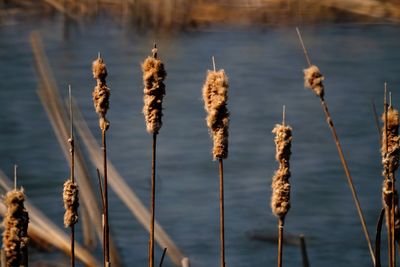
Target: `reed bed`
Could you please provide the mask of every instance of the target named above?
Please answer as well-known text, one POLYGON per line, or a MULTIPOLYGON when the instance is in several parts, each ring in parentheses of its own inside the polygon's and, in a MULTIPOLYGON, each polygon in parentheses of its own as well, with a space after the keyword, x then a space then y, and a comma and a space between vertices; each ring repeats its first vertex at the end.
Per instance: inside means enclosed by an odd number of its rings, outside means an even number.
MULTIPOLYGON (((71 251, 70 242, 70 238, 65 234, 63 230, 54 223, 36 207, 27 200, 25 200, 24 204, 29 214, 29 218, 28 237, 40 237, 41 240, 45 240, 45 242, 59 249, 69 255, 70 255, 71 251)), ((100 265, 97 261, 89 251, 78 243, 75 243, 75 249, 77 258, 81 261, 86 265, 92 267, 97 267, 100 265)), ((0 170, 0 186, 4 192, 12 191, 12 187, 10 179, 0 170)), ((2 202, 0 202, 0 213, 4 218, 6 211, 6 205, 2 202)))
POLYGON ((384 22, 389 21, 400 22, 400 7, 396 0, 386 0, 382 5, 382 1, 374 0, 322 1, 318 2, 312 1, 301 1, 273 0, 266 1, 252 0, 235 0, 231 1, 221 0, 214 1, 204 0, 197 1, 177 0, 155 0, 151 1, 143 0, 89 0, 85 1, 67 0, 53 0, 33 1, 9 0, 10 6, 6 5, 5 20, 8 18, 7 13, 15 13, 20 16, 29 11, 32 15, 54 15, 54 11, 58 12, 64 16, 66 21, 71 21, 75 23, 82 23, 90 20, 104 13, 113 18, 125 26, 134 27, 140 30, 152 29, 156 31, 177 31, 192 28, 208 27, 213 24, 244 25, 274 25, 306 23, 349 21, 359 23, 384 22))
MULTIPOLYGON (((70 159, 69 144, 64 141, 69 139, 69 135, 70 123, 67 116, 60 93, 58 89, 46 56, 44 50, 40 35, 37 31, 31 34, 31 44, 36 64, 35 66, 41 81, 41 85, 38 94, 47 114, 60 145, 67 161, 70 159)), ((87 235, 92 235, 92 231, 94 230, 99 240, 103 243, 103 229, 101 221, 101 213, 99 207, 97 198, 93 188, 95 188, 92 184, 87 166, 79 146, 75 143, 74 147, 75 155, 76 175, 80 178, 76 180, 81 191, 86 193, 81 195, 81 210, 84 208, 89 215, 86 221, 90 221, 91 227, 85 227, 91 231, 87 235)), ((110 249, 113 266, 118 267, 122 266, 118 251, 112 237, 110 237, 110 249)))
MULTIPOLYGON (((148 211, 107 159, 106 133, 110 125, 106 117, 109 106, 110 90, 106 84, 107 71, 105 63, 99 55, 92 65, 93 76, 97 83, 92 95, 95 110, 99 117, 99 126, 102 137, 100 148, 78 110, 73 104, 71 93, 69 99, 70 120, 68 120, 62 101, 42 48, 39 35, 35 33, 31 40, 41 84, 39 95, 62 147, 66 157, 70 162, 70 176, 64 184, 63 196, 65 209, 64 226, 72 228, 70 238, 34 207, 25 201, 25 196, 22 190, 11 190, 6 178, 0 174, 0 186, 7 192, 4 203, 0 203, 0 212, 4 217, 3 245, 7 266, 27 266, 28 235, 44 240, 71 255, 71 266, 75 266, 75 256, 87 266, 100 266, 94 256, 75 241, 74 226, 78 219, 78 185, 82 193, 82 205, 85 216, 89 223, 93 224, 98 238, 103 240, 103 266, 122 266, 110 234, 108 204, 108 172, 111 176, 110 185, 149 233, 149 267, 154 267, 155 240, 164 249, 160 262, 160 267, 166 255, 170 257, 175 265, 189 266, 189 259, 183 255, 172 240, 155 220, 156 208, 156 149, 157 137, 162 126, 162 106, 165 93, 165 83, 166 74, 164 63, 159 59, 156 45, 152 51, 152 55, 146 58, 142 64, 144 91, 144 104, 143 111, 147 132, 152 135, 151 205, 148 211), (74 141, 74 124, 93 163, 98 169, 98 176, 100 183, 101 209, 90 183, 88 172, 78 145, 74 141), (30 212, 32 228, 28 228, 29 217, 27 211, 30 212), (79 179, 75 179, 75 155, 77 172, 79 179), (76 113, 77 121, 73 121, 73 109, 76 113), (100 218, 104 218, 104 226, 100 218)), ((374 252, 354 185, 325 99, 324 77, 317 66, 312 65, 299 31, 299 36, 309 67, 304 70, 304 85, 311 90, 319 98, 338 151, 356 206, 373 264, 380 267, 380 235, 384 214, 388 231, 389 267, 396 266, 396 245, 395 240, 399 240, 400 224, 398 205, 398 194, 395 187, 395 173, 399 165, 399 113, 391 104, 387 105, 385 95, 384 112, 382 119, 384 126, 381 131, 381 148, 384 182, 382 188, 382 197, 385 214, 381 213, 378 224, 374 252)), ((228 145, 230 114, 227 107, 229 82, 224 69, 216 70, 213 56, 213 70, 208 70, 202 90, 205 110, 207 114, 206 123, 213 142, 212 154, 214 160, 218 161, 219 181, 220 267, 226 267, 225 248, 224 183, 223 160, 228 158, 228 145)), ((282 123, 276 124, 272 131, 275 135, 275 158, 279 166, 272 179, 272 193, 270 204, 273 213, 278 219, 278 267, 283 266, 283 239, 285 218, 291 206, 290 163, 292 136, 292 128, 286 124, 284 107, 282 123)), ((309 266, 305 246, 304 235, 300 239, 304 267, 309 266)), ((86 233, 91 232, 86 225, 86 233)))

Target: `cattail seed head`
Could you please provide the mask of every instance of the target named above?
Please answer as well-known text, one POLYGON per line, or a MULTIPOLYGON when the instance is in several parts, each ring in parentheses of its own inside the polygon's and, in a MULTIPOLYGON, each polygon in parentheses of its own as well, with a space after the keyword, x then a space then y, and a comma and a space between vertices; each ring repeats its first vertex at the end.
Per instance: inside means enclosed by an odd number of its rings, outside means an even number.
MULTIPOLYGON (((397 110, 390 106, 387 111, 387 119, 386 123, 387 131, 387 137, 386 133, 385 125, 384 124, 382 131, 382 143, 381 148, 382 162, 384 169, 383 174, 386 178, 387 173, 385 172, 394 173, 398 169, 399 165, 399 154, 400 150, 399 143, 400 138, 399 137, 399 114, 397 110)), ((385 124, 385 114, 382 115, 382 120, 385 124)))
POLYGON ((223 69, 218 71, 208 71, 205 83, 203 87, 203 93, 204 107, 207 113, 206 122, 213 139, 214 146, 213 147, 213 153, 214 159, 218 159, 227 158, 228 154, 228 137, 229 117, 229 113, 227 107, 228 93, 228 78, 223 69))
POLYGON ((324 79, 318 67, 314 65, 313 65, 308 68, 304 70, 304 85, 306 88, 310 88, 316 95, 323 99, 324 97, 324 86, 322 82, 324 79))
POLYGON ((23 263, 22 261, 26 252, 28 244, 28 230, 29 216, 24 206, 25 194, 21 191, 14 190, 7 193, 4 200, 7 207, 7 211, 3 223, 4 228, 3 237, 3 245, 5 253, 6 259, 6 265, 13 267, 20 267, 23 263))
POLYGON ((93 77, 97 80, 97 79, 105 83, 105 78, 106 78, 108 73, 107 72, 106 66, 102 58, 97 58, 97 59, 93 61, 92 66, 93 73, 93 77))
POLYGON ((98 58, 92 63, 93 77, 96 79, 97 83, 92 93, 95 110, 99 115, 100 119, 99 120, 99 124, 100 128, 104 131, 108 129, 109 123, 105 124, 106 123, 101 123, 101 120, 106 121, 105 117, 109 107, 110 90, 107 86, 106 83, 107 71, 106 66, 102 58, 98 58))
MULTIPOLYGON (((394 194, 392 194, 392 190, 391 185, 392 187, 392 181, 385 179, 382 186, 382 203, 386 210, 386 212, 390 212, 389 208, 392 204, 392 197, 394 197, 395 212, 394 214, 395 228, 394 226, 395 232, 395 239, 400 242, 400 221, 399 200, 398 193, 395 189, 394 194)), ((386 220, 386 226, 388 230, 389 228, 387 221, 386 220)))
POLYGON ((158 134, 159 131, 162 125, 162 104, 163 98, 165 94, 165 86, 164 81, 167 74, 165 70, 163 62, 159 59, 155 57, 147 57, 142 64, 143 77, 144 91, 144 102, 143 113, 145 118, 146 126, 148 133, 154 134, 158 134))
POLYGON ((290 126, 288 126, 277 124, 272 131, 275 135, 276 153, 275 157, 279 164, 279 168, 275 173, 272 179, 272 186, 271 208, 274 215, 280 218, 284 218, 289 210, 290 208, 290 187, 289 179, 291 174, 289 169, 290 165, 289 163, 291 152, 292 130, 290 126))
POLYGON ((64 184, 63 195, 63 199, 65 211, 64 218, 64 225, 66 228, 72 226, 76 224, 78 220, 78 215, 79 199, 78 195, 79 193, 77 184, 72 182, 69 178, 64 184))

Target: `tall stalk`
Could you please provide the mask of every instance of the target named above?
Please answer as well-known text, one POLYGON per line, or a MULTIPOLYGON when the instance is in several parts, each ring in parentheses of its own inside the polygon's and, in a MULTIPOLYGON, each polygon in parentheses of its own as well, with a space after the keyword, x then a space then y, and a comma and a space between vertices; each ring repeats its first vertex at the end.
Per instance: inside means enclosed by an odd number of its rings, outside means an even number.
POLYGON ((151 198, 150 219, 149 226, 150 230, 149 245, 149 254, 148 263, 149 267, 154 267, 154 244, 155 214, 155 206, 156 194, 155 190, 156 186, 156 152, 157 136, 162 125, 162 103, 165 92, 165 86, 164 81, 167 74, 165 70, 164 65, 158 57, 158 51, 155 43, 153 50, 152 51, 152 56, 147 57, 142 64, 144 91, 144 103, 143 112, 146 124, 147 132, 152 135, 152 160, 151 183, 151 198))
POLYGON ((219 160, 219 174, 220 196, 219 200, 220 208, 220 264, 221 266, 225 266, 225 241, 224 212, 224 183, 223 176, 224 178, 223 164, 223 160, 221 157, 219 160))
POLYGON ((104 217, 104 238, 103 242, 104 258, 104 266, 106 267, 111 264, 110 259, 110 255, 109 228, 109 217, 108 194, 108 186, 107 163, 106 131, 109 129, 109 123, 106 118, 106 114, 109 108, 109 104, 110 90, 107 86, 106 82, 107 72, 106 66, 103 60, 99 54, 97 59, 93 63, 93 76, 96 80, 97 84, 92 94, 95 109, 99 116, 99 125, 101 132, 103 159, 104 192, 104 207, 103 211, 104 217))
POLYGON ((325 114, 328 125, 330 129, 338 151, 339 157, 347 178, 348 184, 352 193, 353 199, 355 203, 357 211, 368 246, 372 262, 375 266, 375 259, 374 252, 367 227, 365 221, 363 213, 353 181, 353 180, 343 153, 341 145, 334 126, 333 121, 329 112, 327 104, 324 98, 324 87, 322 83, 324 78, 319 71, 318 67, 312 65, 303 41, 299 30, 296 28, 302 48, 306 58, 309 68, 305 70, 305 85, 314 91, 314 92, 320 99, 323 110, 325 114))
POLYGON ((74 168, 74 145, 73 124, 72 101, 71 90, 71 86, 69 86, 69 103, 70 125, 70 134, 67 141, 68 141, 70 147, 69 151, 70 169, 70 174, 69 178, 65 181, 63 191, 63 199, 65 211, 64 218, 64 226, 70 228, 70 250, 71 254, 70 261, 70 266, 73 267, 75 266, 75 229, 74 225, 78 222, 79 193, 78 185, 75 181, 74 168))
POLYGON ((219 199, 220 211, 220 267, 225 267, 225 240, 224 217, 224 180, 223 159, 226 159, 228 155, 228 136, 229 114, 227 107, 228 78, 223 70, 216 71, 214 57, 212 57, 213 71, 208 71, 205 83, 203 87, 203 94, 204 106, 207 113, 206 122, 213 140, 213 149, 212 151, 214 160, 218 159, 219 165, 219 179, 220 195, 219 199))
POLYGON ((396 214, 395 212, 398 196, 395 187, 395 172, 399 165, 399 116, 398 112, 391 104, 391 96, 390 99, 390 105, 387 104, 387 96, 386 83, 385 83, 384 106, 384 113, 381 120, 384 122, 384 126, 382 130, 382 138, 381 151, 383 168, 384 184, 383 182, 382 193, 383 205, 385 209, 388 234, 388 240, 389 266, 396 266, 396 254, 395 231, 395 218, 396 214))
MULTIPOLYGON (((73 120, 72 103, 71 86, 69 86, 69 103, 70 123, 70 139, 68 140, 70 144, 70 178, 72 183, 75 183, 74 166, 74 143, 73 124, 73 120)), ((75 228, 73 223, 70 227, 71 229, 71 267, 75 267, 75 228)))
POLYGON ((278 219, 278 263, 278 267, 282 267, 283 263, 283 239, 285 218, 290 208, 290 187, 289 179, 291 175, 290 170, 290 164, 289 164, 291 153, 292 132, 292 128, 285 123, 285 106, 283 106, 283 115, 282 124, 276 124, 272 132, 276 135, 274 140, 276 147, 275 159, 279 162, 279 167, 272 179, 272 190, 271 203, 270 203, 272 212, 278 219))

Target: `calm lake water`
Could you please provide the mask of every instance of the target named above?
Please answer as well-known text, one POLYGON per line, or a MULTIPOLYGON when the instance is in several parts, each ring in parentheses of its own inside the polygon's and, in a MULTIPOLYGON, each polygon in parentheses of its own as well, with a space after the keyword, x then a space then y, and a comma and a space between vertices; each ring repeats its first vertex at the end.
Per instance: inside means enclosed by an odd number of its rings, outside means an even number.
MULTIPOLYGON (((348 185, 318 98, 303 87, 302 69, 307 66, 294 27, 231 29, 227 28, 171 34, 137 33, 106 19, 71 27, 69 40, 63 38, 62 19, 50 18, 0 27, 0 168, 11 176, 13 163, 19 164, 19 183, 24 186, 28 198, 61 227, 63 212, 61 195, 63 182, 68 176, 69 168, 36 92, 38 86, 29 39, 29 33, 37 28, 42 34, 47 54, 59 87, 66 93, 70 84, 87 121, 98 138, 97 116, 92 107, 91 93, 96 81, 92 80, 91 63, 100 50, 108 68, 108 83, 112 93, 108 118, 111 122, 109 133, 109 159, 145 204, 149 205, 151 136, 146 133, 142 110, 142 81, 140 63, 150 52, 153 42, 157 41, 160 56, 164 61, 168 72, 163 125, 158 140, 157 219, 195 267, 219 266, 218 164, 212 161, 211 143, 206 126, 201 91, 207 69, 211 69, 211 56, 215 55, 217 68, 224 68, 230 79, 228 107, 231 113, 229 158, 225 162, 226 260, 228 267, 276 266, 276 244, 250 239, 253 234, 277 235, 277 221, 269 207, 271 177, 278 166, 274 159, 275 148, 271 131, 275 124, 281 122, 282 104, 287 106, 286 122, 294 128, 291 165, 292 207, 286 219, 285 232, 295 236, 302 233, 306 236, 311 266, 371 266, 371 260, 348 185)), ((325 25, 301 27, 312 60, 326 77, 326 98, 350 167, 371 235, 375 235, 375 226, 380 209, 381 171, 378 135, 373 116, 371 99, 375 99, 380 114, 382 110, 383 84, 387 80, 396 107, 400 100, 400 28, 396 25, 325 25)), ((148 235, 113 192, 110 196, 111 226, 126 266, 146 266, 148 235)), ((301 266, 301 257, 298 245, 286 245, 284 249, 284 266, 301 266)), ((386 262, 386 239, 383 233, 383 262, 386 262)), ((47 254, 34 254, 31 259, 47 259, 47 254)), ((156 248, 157 263, 162 251, 156 248)), ((95 182, 94 167, 89 164, 95 182)), ((168 258, 164 266, 173 266, 168 258)), ((62 255, 60 262, 68 262, 62 255)))

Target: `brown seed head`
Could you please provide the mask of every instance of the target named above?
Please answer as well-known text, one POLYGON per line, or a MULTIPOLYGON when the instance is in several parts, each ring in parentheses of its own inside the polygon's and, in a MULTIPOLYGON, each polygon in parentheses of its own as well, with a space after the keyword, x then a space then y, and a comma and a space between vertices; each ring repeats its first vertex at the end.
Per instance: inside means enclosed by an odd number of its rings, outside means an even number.
POLYGON ((167 74, 165 70, 164 65, 160 59, 152 57, 147 57, 142 64, 143 77, 144 91, 144 102, 143 113, 145 118, 146 126, 148 133, 154 134, 158 134, 159 131, 162 125, 162 104, 163 98, 165 94, 165 86, 164 81, 167 74))
POLYGON ((97 84, 94 89, 92 94, 95 110, 99 115, 99 124, 100 128, 104 131, 108 129, 109 123, 105 124, 104 121, 107 121, 105 117, 109 107, 110 90, 107 86, 106 82, 107 72, 106 66, 102 58, 97 58, 93 63, 93 77, 97 80, 97 84))
POLYGON ((79 198, 78 196, 79 192, 77 184, 72 182, 69 178, 64 184, 63 195, 63 199, 65 211, 64 218, 64 225, 66 228, 72 226, 76 224, 78 220, 78 216, 79 198))
POLYGON ((204 107, 207 113, 206 121, 211 135, 212 135, 214 144, 213 149, 213 153, 214 159, 220 158, 227 158, 228 154, 228 137, 229 115, 227 107, 228 93, 228 78, 223 69, 218 71, 208 71, 205 83, 203 87, 203 93, 204 107))
POLYGON ((29 217, 27 212, 24 206, 25 194, 21 191, 14 190, 7 193, 4 200, 7 207, 7 211, 4 218, 3 224, 4 228, 3 237, 3 243, 6 259, 6 266, 17 266, 19 267, 22 263, 24 249, 27 245, 28 239, 28 229, 29 217))
POLYGON ((107 76, 107 71, 106 66, 102 58, 97 58, 97 59, 93 61, 92 65, 93 75, 94 78, 99 80, 101 81, 105 81, 105 79, 107 76))
POLYGON ((324 79, 318 67, 314 65, 313 65, 308 68, 304 70, 304 85, 306 88, 310 88, 316 95, 323 99, 324 95, 324 86, 322 82, 324 79))
POLYGON ((279 168, 275 173, 272 179, 272 192, 271 203, 270 203, 273 214, 278 217, 283 218, 285 217, 290 208, 290 185, 289 181, 290 175, 290 166, 289 161, 291 153, 292 130, 290 126, 288 126, 277 124, 271 132, 275 134, 276 154, 275 158, 279 163, 279 168))
MULTIPOLYGON (((399 114, 397 110, 391 107, 387 110, 387 138, 386 135, 386 130, 384 125, 382 129, 382 143, 381 148, 382 162, 384 169, 383 176, 387 176, 386 172, 393 173, 398 169, 399 165, 399 154, 400 150, 399 143, 400 140, 399 135, 399 114)), ((385 124, 385 114, 382 115, 382 120, 385 124)))

